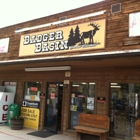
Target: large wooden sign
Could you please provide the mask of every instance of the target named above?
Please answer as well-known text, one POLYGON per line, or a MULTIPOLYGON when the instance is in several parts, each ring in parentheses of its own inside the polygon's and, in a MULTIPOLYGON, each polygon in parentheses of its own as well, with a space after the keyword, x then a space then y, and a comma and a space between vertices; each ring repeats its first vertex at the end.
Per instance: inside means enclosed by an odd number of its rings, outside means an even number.
POLYGON ((25 56, 32 55, 53 53, 75 51, 81 50, 85 50, 100 49, 105 47, 105 38, 106 20, 104 19, 100 20, 88 22, 87 22, 71 26, 64 27, 62 28, 58 28, 51 30, 44 31, 42 32, 38 32, 30 34, 23 35, 21 36, 20 45, 19 56, 25 56))

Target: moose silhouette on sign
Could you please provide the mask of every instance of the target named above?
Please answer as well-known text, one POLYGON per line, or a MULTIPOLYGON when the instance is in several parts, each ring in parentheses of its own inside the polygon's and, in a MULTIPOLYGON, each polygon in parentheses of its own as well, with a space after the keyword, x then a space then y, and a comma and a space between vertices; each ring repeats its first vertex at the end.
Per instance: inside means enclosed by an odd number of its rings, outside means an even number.
POLYGON ((81 37, 81 45, 85 44, 85 43, 84 39, 87 38, 89 38, 89 44, 94 44, 93 36, 97 33, 95 32, 101 29, 98 28, 101 26, 95 23, 96 24, 92 23, 91 23, 87 26, 91 26, 95 29, 91 30, 90 30, 86 32, 82 32, 81 37))
POLYGON ((101 26, 95 23, 91 23, 89 24, 87 25, 90 26, 91 26, 95 29, 87 31, 80 33, 80 29, 78 25, 76 26, 75 31, 72 27, 71 29, 68 37, 68 46, 72 46, 77 44, 76 43, 80 42, 81 44, 78 45, 84 45, 85 43, 85 39, 88 38, 89 38, 89 40, 88 44, 95 44, 94 40, 93 39, 94 35, 95 37, 96 31, 100 30, 99 27, 101 26))

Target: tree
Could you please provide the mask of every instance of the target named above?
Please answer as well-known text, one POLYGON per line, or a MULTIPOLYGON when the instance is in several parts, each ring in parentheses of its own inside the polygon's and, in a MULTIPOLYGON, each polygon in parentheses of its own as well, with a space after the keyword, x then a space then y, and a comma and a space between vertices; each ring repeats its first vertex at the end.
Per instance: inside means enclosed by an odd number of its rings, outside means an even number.
POLYGON ((73 28, 71 28, 68 40, 68 46, 76 45, 75 44, 75 38, 73 28))
POLYGON ((77 43, 81 41, 81 38, 79 37, 81 37, 79 29, 79 26, 77 24, 75 31, 75 43, 77 43))

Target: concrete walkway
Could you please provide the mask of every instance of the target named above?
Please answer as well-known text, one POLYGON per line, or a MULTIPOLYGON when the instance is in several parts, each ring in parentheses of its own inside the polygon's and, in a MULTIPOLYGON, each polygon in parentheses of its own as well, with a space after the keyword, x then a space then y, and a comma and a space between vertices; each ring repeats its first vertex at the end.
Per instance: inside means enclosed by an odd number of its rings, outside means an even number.
POLYGON ((10 130, 12 129, 8 126, 4 124, 3 124, 1 125, 0 126, 0 140, 75 140, 75 137, 67 136, 68 135, 56 134, 55 135, 45 138, 38 137, 36 136, 28 135, 27 133, 33 132, 36 131, 36 130, 28 128, 25 128, 25 127, 21 130, 10 130))

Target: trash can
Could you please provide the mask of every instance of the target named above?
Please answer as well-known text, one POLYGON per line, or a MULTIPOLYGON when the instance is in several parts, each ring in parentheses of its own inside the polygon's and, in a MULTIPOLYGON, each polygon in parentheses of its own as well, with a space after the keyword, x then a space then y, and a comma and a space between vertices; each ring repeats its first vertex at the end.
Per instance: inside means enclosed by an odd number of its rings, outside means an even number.
POLYGON ((11 104, 8 108, 7 121, 7 125, 10 126, 10 118, 13 117, 19 116, 19 108, 18 104, 15 103, 11 104))

